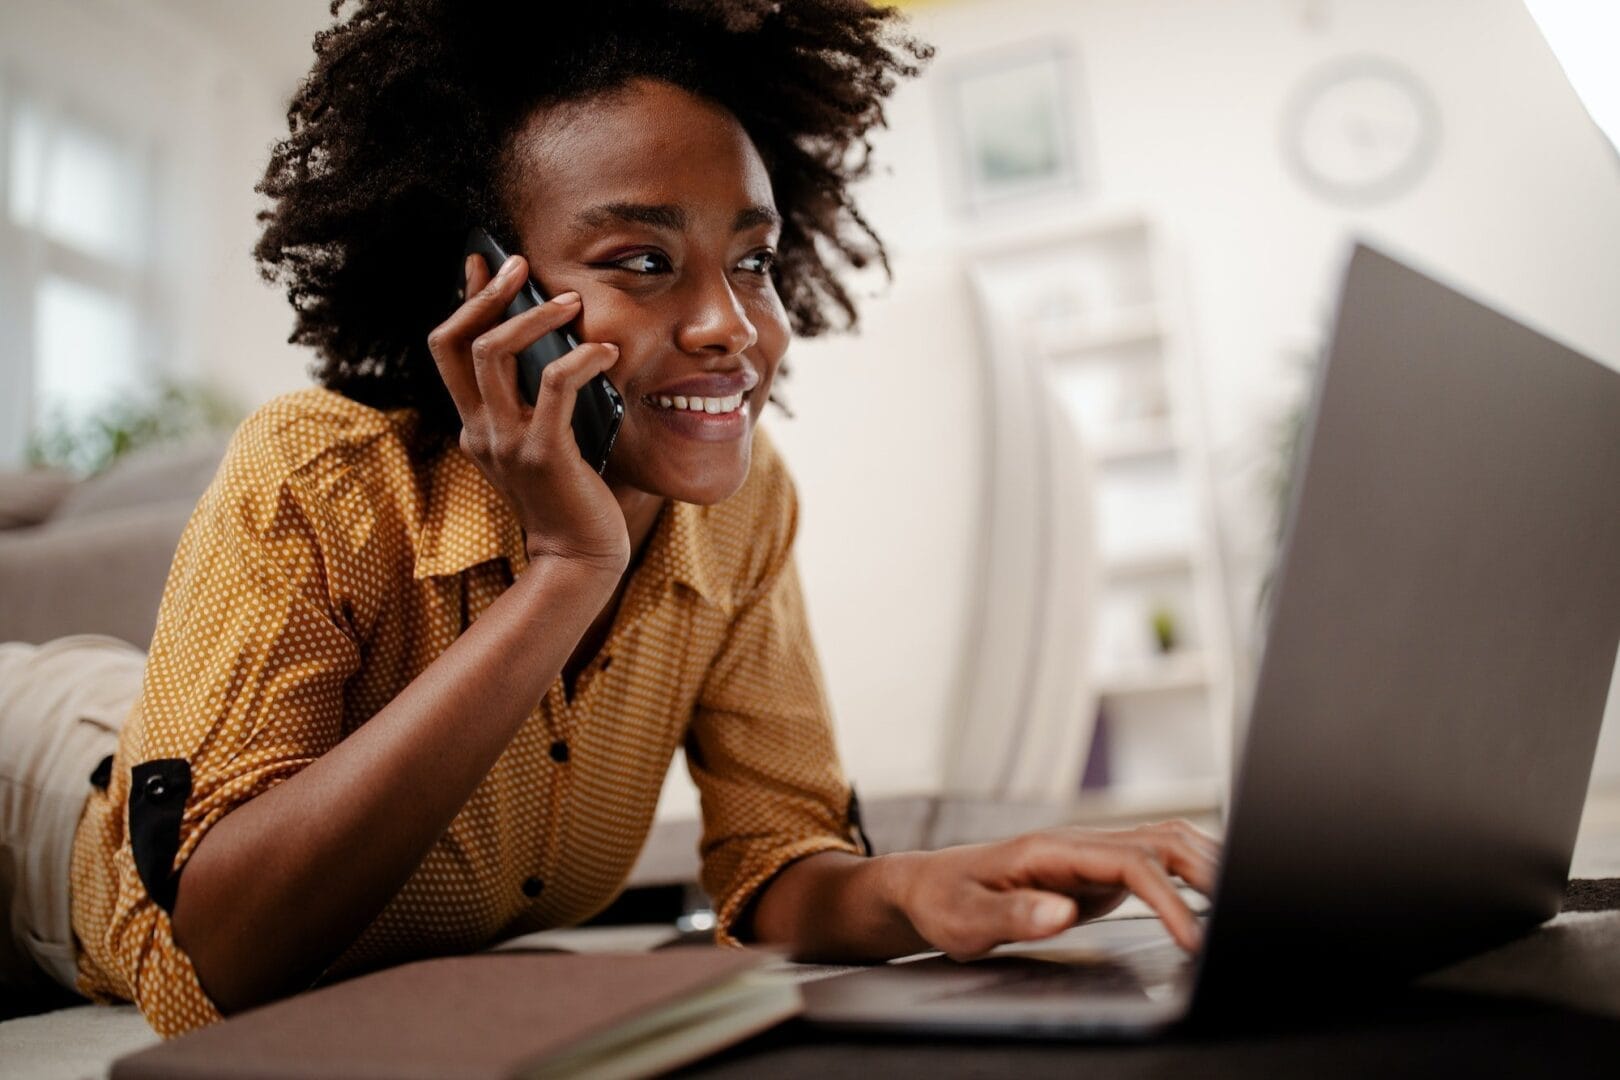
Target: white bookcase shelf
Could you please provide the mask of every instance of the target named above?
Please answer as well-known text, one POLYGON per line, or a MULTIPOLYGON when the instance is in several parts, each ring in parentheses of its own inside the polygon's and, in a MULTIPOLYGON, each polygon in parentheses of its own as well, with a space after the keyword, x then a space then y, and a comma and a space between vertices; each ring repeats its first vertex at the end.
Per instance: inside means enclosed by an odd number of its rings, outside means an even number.
POLYGON ((1104 464, 1177 454, 1185 449, 1185 444, 1177 437, 1171 424, 1165 418, 1150 418, 1133 422, 1123 422, 1100 438, 1092 447, 1093 459, 1104 464))
POLYGON ((1105 698, 1118 698, 1204 689, 1209 685, 1210 671, 1208 662, 1202 654, 1188 651, 1167 654, 1160 658, 1098 672, 1097 691, 1105 698))
POLYGON ((1083 792, 1075 804, 1073 818, 1078 821, 1149 819, 1201 814, 1217 808, 1225 798, 1223 783, 1211 778, 1199 778, 1190 780, 1138 785, 1128 789, 1083 792))
POLYGON ((1152 578, 1164 575, 1189 573, 1194 570, 1197 556, 1193 550, 1176 548, 1156 551, 1144 550, 1109 558, 1103 565, 1104 579, 1117 580, 1133 578, 1152 578))
POLYGON ((1163 333, 1159 310, 1153 305, 1136 305, 1115 310, 1054 319, 1037 330, 1037 346, 1051 358, 1065 360, 1107 359, 1123 346, 1154 343, 1163 333))
MULTIPOLYGON (((1019 327, 1020 341, 995 340, 999 370, 1034 369, 1033 383, 1057 399, 1086 459, 1083 488, 1071 494, 1085 502, 1092 535, 1088 597, 1061 597, 1065 603, 1087 604, 1093 627, 1084 659, 1091 692, 1084 704, 1098 719, 1086 787, 1072 794, 1104 816, 1214 810, 1224 798, 1231 758, 1233 664, 1198 382, 1175 266, 1162 227, 1146 212, 1126 208, 981 248, 972 274, 984 324, 993 336, 1019 327)), ((1090 729, 1091 716, 1071 721, 1090 729)))

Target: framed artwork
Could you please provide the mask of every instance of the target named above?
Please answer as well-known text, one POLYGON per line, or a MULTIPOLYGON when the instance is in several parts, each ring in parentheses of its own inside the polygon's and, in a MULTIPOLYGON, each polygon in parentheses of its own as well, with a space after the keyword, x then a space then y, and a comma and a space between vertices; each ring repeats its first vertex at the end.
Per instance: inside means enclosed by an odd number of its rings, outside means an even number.
POLYGON ((1001 51, 965 60, 948 75, 944 103, 954 144, 958 203, 970 213, 1008 200, 1081 189, 1083 176, 1077 150, 1074 60, 1063 48, 1045 44, 1001 51))

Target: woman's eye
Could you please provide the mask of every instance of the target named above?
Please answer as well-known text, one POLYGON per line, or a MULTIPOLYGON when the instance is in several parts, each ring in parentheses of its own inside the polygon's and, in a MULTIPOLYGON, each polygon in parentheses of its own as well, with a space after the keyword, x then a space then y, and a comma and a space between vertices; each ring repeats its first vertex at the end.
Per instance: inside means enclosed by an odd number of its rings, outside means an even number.
POLYGON ((611 266, 640 274, 654 274, 666 272, 671 268, 669 260, 662 254, 655 252, 642 252, 614 261, 611 266))
POLYGON ((747 256, 738 264, 741 269, 751 273, 762 274, 769 272, 775 261, 775 252, 768 250, 760 250, 747 256))

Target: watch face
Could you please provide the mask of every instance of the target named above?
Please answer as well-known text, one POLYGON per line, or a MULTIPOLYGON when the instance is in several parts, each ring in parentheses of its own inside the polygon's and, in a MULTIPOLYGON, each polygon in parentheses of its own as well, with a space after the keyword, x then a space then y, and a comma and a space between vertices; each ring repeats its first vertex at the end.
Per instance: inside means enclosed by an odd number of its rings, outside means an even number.
POLYGON ((1308 76, 1295 93, 1285 113, 1282 134, 1285 157, 1301 181, 1318 195, 1340 203, 1366 204, 1387 199, 1407 189, 1419 179, 1430 164, 1438 139, 1438 113, 1429 94, 1413 75, 1390 61, 1366 56, 1337 62, 1308 76))

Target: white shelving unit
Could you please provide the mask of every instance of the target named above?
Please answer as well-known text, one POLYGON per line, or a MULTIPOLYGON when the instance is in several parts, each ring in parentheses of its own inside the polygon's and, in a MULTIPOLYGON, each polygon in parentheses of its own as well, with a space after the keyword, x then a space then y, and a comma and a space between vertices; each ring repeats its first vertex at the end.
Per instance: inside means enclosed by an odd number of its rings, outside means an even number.
POLYGON ((1213 810, 1224 800, 1231 762, 1233 664, 1219 544, 1216 537, 1201 402, 1179 288, 1162 230, 1148 213, 1129 209, 1093 216, 1033 237, 1015 238, 980 247, 972 273, 986 328, 1021 327, 1022 341, 990 343, 992 350, 1014 351, 1041 367, 1047 391, 1058 398, 1086 456, 1084 497, 1093 533, 1091 589, 1092 623, 1086 666, 1100 722, 1092 753, 1103 755, 1104 784, 1078 792, 1081 809, 1111 818, 1213 810), (1168 649, 1159 646, 1153 615, 1163 611, 1172 621, 1175 639, 1168 649))

